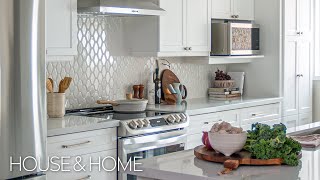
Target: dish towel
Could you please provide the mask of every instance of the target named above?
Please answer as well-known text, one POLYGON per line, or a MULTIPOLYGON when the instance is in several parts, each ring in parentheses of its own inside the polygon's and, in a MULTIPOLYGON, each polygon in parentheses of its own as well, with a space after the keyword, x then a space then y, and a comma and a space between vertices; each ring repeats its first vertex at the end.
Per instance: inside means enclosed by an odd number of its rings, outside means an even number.
POLYGON ((302 147, 309 148, 315 148, 319 146, 320 144, 320 134, 313 134, 313 135, 297 136, 291 136, 292 138, 300 143, 302 147))

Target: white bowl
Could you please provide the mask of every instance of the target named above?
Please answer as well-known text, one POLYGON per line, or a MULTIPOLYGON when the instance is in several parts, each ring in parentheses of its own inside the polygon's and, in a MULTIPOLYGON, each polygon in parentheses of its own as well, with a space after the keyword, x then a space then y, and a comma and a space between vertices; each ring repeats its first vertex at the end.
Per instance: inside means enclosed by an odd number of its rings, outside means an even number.
POLYGON ((222 134, 209 132, 208 135, 210 144, 211 144, 213 149, 225 155, 226 156, 230 156, 234 153, 242 150, 246 142, 247 138, 247 134, 248 133, 244 132, 240 134, 222 134))

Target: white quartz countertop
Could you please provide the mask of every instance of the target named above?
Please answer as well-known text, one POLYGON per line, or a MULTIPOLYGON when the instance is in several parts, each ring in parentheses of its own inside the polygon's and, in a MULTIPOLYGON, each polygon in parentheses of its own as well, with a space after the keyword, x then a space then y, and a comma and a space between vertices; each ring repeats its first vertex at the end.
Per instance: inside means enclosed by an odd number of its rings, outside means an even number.
POLYGON ((163 104, 159 105, 148 105, 147 108, 149 110, 167 111, 172 112, 172 111, 177 112, 182 112, 186 111, 189 115, 193 115, 206 113, 213 112, 230 110, 235 109, 244 108, 253 106, 257 106, 267 104, 278 103, 282 101, 282 98, 279 97, 265 98, 243 97, 242 98, 235 100, 210 100, 209 98, 205 98, 187 99, 186 101, 186 105, 182 103, 182 105, 167 105, 163 104))
POLYGON ((47 135, 48 137, 52 136, 56 136, 66 134, 81 132, 95 130, 109 128, 115 127, 119 126, 119 120, 115 120, 109 119, 108 120, 99 118, 88 117, 78 116, 66 116, 62 118, 49 118, 47 121, 47 135))
MULTIPOLYGON (((146 159, 139 161, 142 164, 137 167, 144 172, 131 172, 127 171, 127 173, 143 177, 142 179, 180 180, 216 180, 225 179, 236 180, 240 179, 261 180, 320 180, 320 148, 315 149, 304 149, 302 152, 302 158, 298 166, 285 166, 287 165, 279 166, 241 166, 230 174, 221 176, 216 174, 223 169, 223 165, 218 163, 209 162, 197 159, 194 155, 192 150, 184 151, 146 159)), ((313 128, 320 127, 320 123, 314 123, 312 124, 298 127, 299 131, 309 127, 313 128)))

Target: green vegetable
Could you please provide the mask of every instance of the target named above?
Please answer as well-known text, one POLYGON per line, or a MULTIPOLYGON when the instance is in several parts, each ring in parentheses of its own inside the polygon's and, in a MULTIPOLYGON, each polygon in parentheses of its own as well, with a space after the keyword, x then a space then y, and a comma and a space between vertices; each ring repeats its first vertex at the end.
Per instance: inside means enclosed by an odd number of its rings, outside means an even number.
POLYGON ((282 158, 285 164, 293 166, 297 166, 299 163, 298 155, 302 148, 300 144, 296 141, 291 138, 286 137, 286 126, 282 124, 276 124, 271 127, 269 125, 258 123, 252 124, 252 129, 248 131, 248 137, 244 149, 252 153, 252 156, 258 159, 265 159, 282 158))

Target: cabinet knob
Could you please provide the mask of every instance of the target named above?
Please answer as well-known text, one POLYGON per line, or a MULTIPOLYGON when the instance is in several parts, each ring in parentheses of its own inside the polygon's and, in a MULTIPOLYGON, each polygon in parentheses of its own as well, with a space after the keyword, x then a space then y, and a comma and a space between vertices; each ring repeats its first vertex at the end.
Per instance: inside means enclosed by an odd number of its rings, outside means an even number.
POLYGON ((236 15, 235 18, 239 18, 239 15, 236 15))
POLYGON ((187 52, 188 48, 189 47, 184 47, 184 51, 185 49, 187 52))
POLYGON ((301 35, 303 35, 303 32, 300 32, 301 35))
POLYGON ((192 49, 192 47, 190 47, 187 49, 191 51, 192 49))
POLYGON ((235 18, 236 16, 235 15, 231 15, 231 18, 235 18))
POLYGON ((302 32, 297 32, 298 35, 302 34, 300 33, 302 32))

